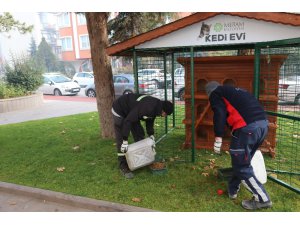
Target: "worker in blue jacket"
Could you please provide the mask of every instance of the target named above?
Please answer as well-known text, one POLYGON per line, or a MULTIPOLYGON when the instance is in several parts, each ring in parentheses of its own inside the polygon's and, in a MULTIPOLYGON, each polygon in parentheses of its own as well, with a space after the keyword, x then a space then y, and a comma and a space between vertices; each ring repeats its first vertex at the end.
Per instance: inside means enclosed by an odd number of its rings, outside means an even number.
POLYGON ((114 122, 115 135, 118 153, 119 168, 121 173, 126 177, 124 178, 130 179, 134 177, 134 175, 130 170, 126 161, 125 154, 128 149, 128 137, 131 132, 135 142, 139 141, 145 138, 145 132, 142 126, 140 121, 145 121, 146 129, 148 135, 155 143, 154 132, 154 121, 157 116, 161 116, 165 117, 172 114, 174 106, 170 101, 163 101, 157 98, 151 96, 145 95, 129 93, 118 98, 113 102, 112 111, 114 122))
POLYGON ((268 208, 272 206, 272 203, 269 196, 264 187, 255 176, 251 164, 251 160, 255 152, 262 143, 268 132, 268 123, 265 112, 257 99, 250 93, 243 89, 227 85, 221 86, 217 81, 210 81, 205 87, 206 92, 209 97, 209 101, 214 114, 213 120, 215 137, 214 150, 216 153, 220 154, 222 143, 222 138, 224 135, 225 126, 228 125, 232 131, 232 135, 230 147, 230 152, 233 171, 233 175, 228 184, 228 194, 231 199, 236 199, 241 183, 253 194, 253 198, 250 200, 246 200, 242 201, 242 206, 247 209, 253 210, 261 208, 268 208))

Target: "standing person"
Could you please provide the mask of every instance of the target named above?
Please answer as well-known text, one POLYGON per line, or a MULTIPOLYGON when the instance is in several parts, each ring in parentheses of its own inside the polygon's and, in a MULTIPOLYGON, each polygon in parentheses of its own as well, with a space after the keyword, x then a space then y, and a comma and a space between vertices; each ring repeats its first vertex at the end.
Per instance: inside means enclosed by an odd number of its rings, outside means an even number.
POLYGON ((148 135, 155 143, 154 132, 154 121, 156 116, 160 116, 165 117, 173 113, 173 103, 166 101, 162 101, 154 97, 145 95, 135 94, 128 94, 120 97, 113 102, 112 110, 114 122, 115 135, 118 153, 119 168, 122 174, 128 179, 133 178, 133 174, 128 167, 127 160, 126 162, 125 153, 128 148, 128 137, 131 130, 132 134, 135 142, 139 141, 145 138, 145 133, 140 121, 145 121, 146 125, 146 130, 148 135))
POLYGON ((253 210, 263 208, 268 208, 272 206, 272 203, 262 183, 259 182, 254 173, 250 162, 255 152, 262 143, 268 132, 268 122, 264 110, 256 98, 247 91, 240 88, 229 86, 221 86, 217 81, 210 81, 205 87, 206 92, 209 97, 209 101, 214 114, 213 118, 215 138, 214 151, 219 154, 221 148, 226 122, 230 127, 232 131, 232 137, 230 147, 230 152, 233 171, 233 175, 231 179, 228 183, 228 193, 230 199, 236 199, 241 183, 253 194, 253 198, 250 200, 246 200, 242 201, 242 205, 245 209, 249 209, 253 210))

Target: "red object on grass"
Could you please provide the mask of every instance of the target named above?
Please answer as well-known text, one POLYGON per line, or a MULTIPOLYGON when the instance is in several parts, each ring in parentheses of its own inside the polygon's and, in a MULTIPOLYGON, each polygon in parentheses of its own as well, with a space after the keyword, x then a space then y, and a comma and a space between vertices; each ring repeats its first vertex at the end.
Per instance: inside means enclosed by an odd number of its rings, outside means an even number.
POLYGON ((225 192, 221 189, 218 189, 217 192, 218 195, 221 195, 225 192))

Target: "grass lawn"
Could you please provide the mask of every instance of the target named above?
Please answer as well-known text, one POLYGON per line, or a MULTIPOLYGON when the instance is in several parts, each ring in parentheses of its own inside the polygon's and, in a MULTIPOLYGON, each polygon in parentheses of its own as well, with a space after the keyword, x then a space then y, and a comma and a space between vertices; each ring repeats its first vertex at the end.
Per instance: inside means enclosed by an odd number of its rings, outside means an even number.
MULTIPOLYGON (((166 157, 168 173, 160 175, 153 175, 149 168, 145 167, 135 171, 135 179, 127 180, 120 175, 117 165, 116 147, 113 140, 104 140, 100 138, 98 116, 96 112, 56 118, 0 126, 0 177, 1 181, 56 191, 81 196, 115 202, 163 211, 208 212, 230 211, 235 212, 247 211, 240 206, 243 199, 252 198, 243 186, 237 200, 233 201, 227 197, 226 186, 226 181, 216 177, 216 169, 230 167, 230 156, 226 154, 219 156, 209 151, 197 151, 197 163, 182 163, 175 157, 166 157), (223 195, 217 195, 217 189, 225 190, 223 195)), ((300 201, 299 195, 269 180, 265 186, 273 202, 273 208, 260 211, 274 212, 300 212, 300 201)), ((166 152, 179 147, 184 138, 184 133, 174 132, 157 145, 157 153, 166 152)))

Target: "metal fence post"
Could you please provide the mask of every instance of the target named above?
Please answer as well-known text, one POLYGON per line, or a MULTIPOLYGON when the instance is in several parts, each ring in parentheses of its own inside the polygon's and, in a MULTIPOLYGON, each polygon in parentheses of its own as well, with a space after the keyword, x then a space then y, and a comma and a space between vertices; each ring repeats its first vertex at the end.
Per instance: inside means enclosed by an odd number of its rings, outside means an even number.
POLYGON ((136 51, 137 50, 133 49, 133 70, 135 82, 135 91, 138 95, 139 94, 139 90, 138 86, 139 88, 138 79, 138 72, 137 57, 136 51))
POLYGON ((259 86, 260 70, 260 58, 261 50, 259 46, 257 45, 255 45, 255 50, 254 67, 254 88, 253 92, 255 97, 258 99, 259 99, 259 86))
MULTIPOLYGON (((164 63, 163 61, 164 67, 164 96, 165 94, 164 98, 166 102, 167 98, 167 72, 166 57, 166 53, 165 51, 163 57, 164 63)), ((168 119, 166 116, 165 121, 165 134, 169 133, 168 132, 168 119)))
POLYGON ((174 105, 173 120, 173 127, 177 126, 176 125, 175 119, 176 117, 175 112, 176 114, 175 106, 175 102, 174 87, 174 78, 175 64, 174 60, 175 60, 174 54, 173 52, 171 56, 172 62, 171 72, 172 82, 171 80, 172 84, 172 101, 174 105))
POLYGON ((192 162, 195 162, 195 114, 194 110, 195 106, 194 93, 194 49, 192 46, 190 49, 191 58, 190 56, 191 62, 191 107, 192 113, 191 111, 192 118, 192 122, 191 126, 192 130, 191 142, 192 150, 192 162))

